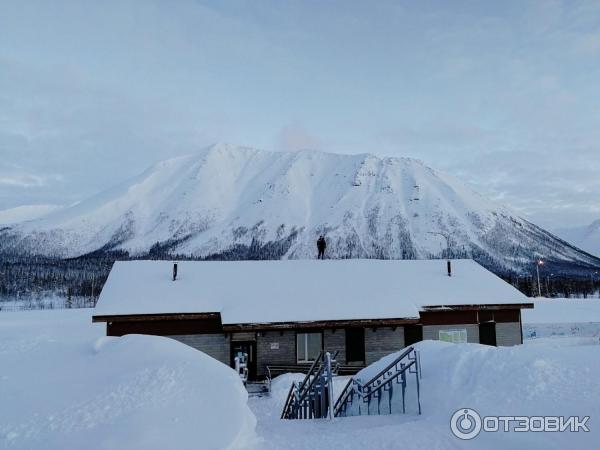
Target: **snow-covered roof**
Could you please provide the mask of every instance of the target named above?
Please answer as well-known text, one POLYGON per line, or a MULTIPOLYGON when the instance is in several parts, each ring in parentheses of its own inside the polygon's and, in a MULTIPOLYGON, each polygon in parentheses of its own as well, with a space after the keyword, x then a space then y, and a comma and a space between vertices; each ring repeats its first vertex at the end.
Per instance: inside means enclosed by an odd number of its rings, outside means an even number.
POLYGON ((323 260, 243 261, 227 262, 189 261, 179 262, 177 280, 172 282, 172 261, 138 261, 116 262, 103 289, 94 312, 96 316, 186 313, 221 313, 222 324, 233 324, 405 318, 418 317, 419 310, 425 306, 448 305, 525 303, 528 299, 516 289, 472 260, 453 260, 453 277, 447 277, 445 261, 437 260, 323 260))

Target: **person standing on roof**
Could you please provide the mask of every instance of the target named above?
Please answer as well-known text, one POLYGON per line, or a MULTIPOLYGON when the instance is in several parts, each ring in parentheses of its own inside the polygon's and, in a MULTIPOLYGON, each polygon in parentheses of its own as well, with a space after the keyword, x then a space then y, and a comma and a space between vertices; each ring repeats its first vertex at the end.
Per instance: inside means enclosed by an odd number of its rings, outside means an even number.
POLYGON ((319 239, 317 240, 318 258, 319 259, 324 259, 324 253, 327 245, 325 239, 323 235, 320 235, 319 239))

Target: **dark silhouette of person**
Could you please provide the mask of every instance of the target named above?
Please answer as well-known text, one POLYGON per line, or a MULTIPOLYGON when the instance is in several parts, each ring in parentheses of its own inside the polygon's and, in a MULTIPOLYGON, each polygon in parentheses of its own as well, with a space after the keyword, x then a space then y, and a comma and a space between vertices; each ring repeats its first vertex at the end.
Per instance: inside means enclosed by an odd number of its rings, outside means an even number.
POLYGON ((318 259, 324 259, 324 255, 327 244, 323 235, 321 235, 317 241, 318 257, 318 259))

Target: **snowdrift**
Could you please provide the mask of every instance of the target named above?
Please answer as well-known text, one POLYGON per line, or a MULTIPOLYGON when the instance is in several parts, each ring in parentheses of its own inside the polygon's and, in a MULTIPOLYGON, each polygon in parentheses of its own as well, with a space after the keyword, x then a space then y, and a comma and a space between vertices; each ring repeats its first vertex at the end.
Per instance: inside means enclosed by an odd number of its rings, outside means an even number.
MULTIPOLYGON (((600 391, 600 345, 560 345, 554 340, 546 344, 526 345, 511 347, 492 347, 476 344, 452 344, 435 341, 423 341, 414 346, 421 354, 422 369, 421 396, 423 415, 421 420, 438 422, 442 425, 449 426, 449 419, 456 410, 463 408, 473 408, 482 416, 591 416, 591 425, 600 417, 600 406, 597 401, 600 391)), ((600 432, 592 426, 591 433, 481 433, 473 443, 479 448, 593 448, 600 432)), ((358 373, 357 377, 365 380, 371 378, 398 355, 392 353, 358 373)), ((408 377, 406 412, 414 416, 416 408, 414 375, 408 377)), ((401 395, 395 395, 395 411, 401 411, 401 395)))
POLYGON ((236 449, 250 445, 254 437, 255 418, 247 406, 247 393, 234 371, 203 353, 168 338, 134 335, 117 338, 100 337, 104 329, 91 325, 89 311, 76 311, 7 313, 0 315, 0 448, 21 449, 39 448, 50 449, 236 449))
MULTIPOLYGON (((339 418, 331 422, 324 420, 281 421, 279 417, 290 383, 301 378, 297 375, 287 375, 276 378, 273 383, 273 394, 271 398, 251 399, 250 404, 258 419, 257 432, 261 441, 261 450, 286 448, 292 450, 339 448, 350 449, 460 449, 464 448, 494 450, 517 449, 537 450, 562 449, 596 449, 600 432, 597 423, 600 413, 600 406, 597 401, 600 393, 600 345, 574 345, 559 338, 508 348, 497 348, 474 344, 450 344, 437 341, 427 341, 414 345, 421 353, 423 373, 421 388, 422 416, 415 414, 416 405, 410 397, 415 388, 414 376, 409 377, 407 392, 407 414, 339 418), (482 416, 496 415, 513 416, 536 415, 591 416, 588 425, 591 432, 565 433, 520 433, 514 432, 480 433, 473 441, 461 441, 450 432, 450 417, 461 408, 474 408, 482 416)), ((379 371, 396 355, 388 355, 356 375, 367 379, 379 371)), ((347 377, 340 377, 333 382, 341 388, 347 381, 347 377)), ((401 411, 397 404, 393 411, 401 411)), ((401 401, 401 396, 395 396, 396 401, 401 401)))

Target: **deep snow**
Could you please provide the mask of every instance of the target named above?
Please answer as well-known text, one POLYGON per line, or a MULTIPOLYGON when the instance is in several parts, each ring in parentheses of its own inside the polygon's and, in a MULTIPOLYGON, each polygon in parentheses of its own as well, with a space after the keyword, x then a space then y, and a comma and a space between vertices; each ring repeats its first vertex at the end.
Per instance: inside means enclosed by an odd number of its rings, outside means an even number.
MULTIPOLYGON (((600 346, 596 341, 583 338, 538 339, 513 348, 497 348, 471 344, 451 344, 430 341, 417 344, 423 368, 422 395, 423 416, 415 415, 414 404, 407 402, 409 414, 342 418, 332 421, 282 421, 278 418, 291 381, 302 376, 287 374, 274 380, 272 396, 248 399, 248 405, 256 417, 256 438, 252 433, 253 418, 245 405, 245 394, 232 371, 199 352, 166 338, 135 336, 120 338, 102 338, 104 327, 89 323, 91 310, 60 310, 0 314, 0 448, 100 449, 143 448, 226 448, 229 442, 249 450, 292 449, 459 449, 596 449, 599 438, 600 346), (449 420, 454 411, 464 407, 474 408, 482 414, 525 415, 590 415, 590 433, 482 433, 473 441, 461 441, 450 433, 449 420)), ((337 391, 341 390, 348 377, 341 377, 335 380, 337 391)), ((408 390, 414 389, 414 381, 410 378, 408 390)))
MULTIPOLYGON (((367 416, 340 418, 331 423, 327 421, 282 421, 278 419, 291 377, 275 380, 273 398, 250 399, 250 406, 258 418, 257 432, 262 440, 261 449, 400 449, 451 449, 464 448, 494 450, 515 449, 539 450, 564 449, 596 449, 600 433, 598 422, 600 415, 600 344, 584 345, 552 341, 507 348, 488 347, 477 344, 452 344, 428 340, 415 346, 421 353, 423 369, 421 400, 424 415, 418 416, 415 411, 416 405, 407 400, 407 415, 367 416), (450 418, 455 411, 466 407, 476 409, 482 416, 489 415, 519 416, 528 415, 590 415, 589 433, 520 433, 514 432, 482 433, 472 441, 461 441, 450 433, 450 418)), ((408 392, 414 392, 414 379, 409 377, 408 392)), ((338 381, 338 386, 346 383, 346 376, 338 381)))
POLYGON ((246 405, 247 393, 234 371, 204 354, 169 338, 135 335, 118 338, 104 337, 104 327, 91 324, 91 314, 89 310, 31 311, 0 314, 0 448, 13 449, 162 449, 195 449, 220 450, 247 447, 254 438, 255 418, 246 405))

